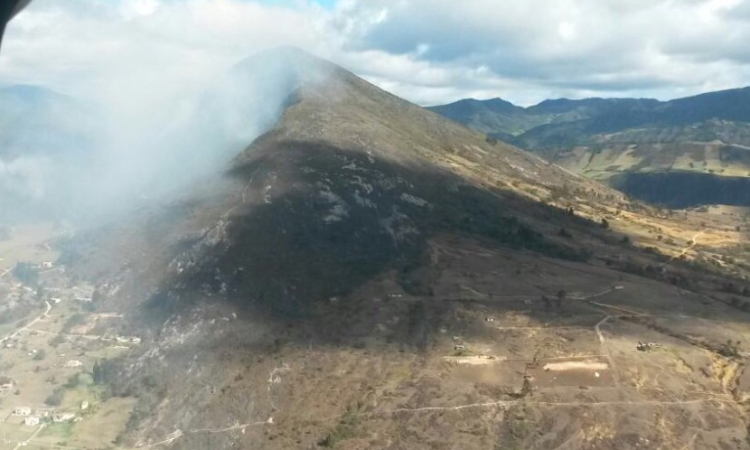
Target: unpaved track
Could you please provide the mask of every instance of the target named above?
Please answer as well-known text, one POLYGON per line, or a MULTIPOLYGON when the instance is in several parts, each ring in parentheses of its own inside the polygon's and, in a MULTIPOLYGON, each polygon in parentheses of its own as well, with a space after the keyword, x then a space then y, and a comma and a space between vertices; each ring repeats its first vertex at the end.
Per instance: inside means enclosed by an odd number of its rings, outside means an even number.
MULTIPOLYGON (((566 408, 567 407, 598 407, 621 406, 627 407, 658 406, 680 406, 710 403, 725 404, 725 403, 734 404, 734 400, 730 399, 710 398, 702 398, 698 399, 666 401, 651 400, 629 401, 578 402, 551 402, 522 400, 505 400, 445 407, 402 408, 358 414, 359 417, 370 417, 403 413, 437 412, 460 411, 468 409, 481 408, 504 407, 524 404, 525 405, 566 408)), ((333 419, 340 418, 340 416, 333 416, 326 419, 333 419)))
POLYGON ((691 239, 689 244, 676 256, 671 258, 671 260, 678 259, 683 256, 689 251, 694 248, 697 243, 697 238, 704 234, 706 232, 702 230, 694 235, 691 239))
POLYGON ((44 429, 46 425, 45 424, 41 424, 33 434, 27 439, 23 441, 19 441, 16 445, 13 450, 17 450, 22 447, 24 447, 31 443, 32 440, 44 429))
POLYGON ((233 432, 238 431, 244 433, 247 428, 252 427, 270 424, 273 423, 268 420, 253 423, 232 425, 224 428, 208 428, 188 430, 189 431, 176 430, 168 435, 162 440, 152 444, 149 444, 133 447, 133 449, 140 449, 153 448, 170 444, 189 434, 199 434, 203 433, 216 434, 233 432))
POLYGON ((615 386, 619 388, 619 380, 618 373, 614 358, 611 351, 609 347, 606 343, 606 341, 600 327, 612 317, 607 315, 600 321, 595 325, 595 330, 597 334, 602 348, 607 356, 607 359, 609 363, 610 369, 612 371, 613 379, 615 386))
POLYGON ((64 336, 76 338, 80 338, 84 339, 95 340, 114 341, 116 339, 106 337, 102 335, 73 334, 67 333, 59 333, 42 330, 34 328, 27 328, 26 331, 33 332, 50 335, 60 336, 64 336))
POLYGON ((14 331, 0 340, 11 339, 20 333, 26 330, 39 321, 47 316, 52 308, 52 305, 46 300, 46 311, 24 326, 14 331))

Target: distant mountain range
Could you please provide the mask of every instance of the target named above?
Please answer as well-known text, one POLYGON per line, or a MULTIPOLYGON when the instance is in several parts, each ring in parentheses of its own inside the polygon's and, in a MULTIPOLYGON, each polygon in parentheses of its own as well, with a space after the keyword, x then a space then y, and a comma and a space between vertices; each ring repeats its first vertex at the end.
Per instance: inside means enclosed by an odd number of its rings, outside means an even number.
MULTIPOLYGON (((468 99, 430 109, 489 136, 537 153, 545 158, 587 177, 611 181, 617 187, 633 185, 625 179, 633 173, 681 173, 680 184, 685 182, 685 173, 693 174, 699 186, 705 177, 750 177, 750 87, 709 93, 668 101, 649 99, 609 99, 595 98, 579 100, 560 99, 548 100, 525 109, 500 99, 480 100, 468 99)), ((649 200, 677 206, 685 206, 691 202, 672 203, 670 199, 650 196, 649 200)), ((732 199, 718 198, 718 202, 737 203, 732 199)), ((661 176, 659 186, 666 179, 661 176)))
POLYGON ((0 86, 0 157, 7 159, 20 156, 83 153, 90 151, 92 144, 91 132, 99 126, 96 117, 91 108, 69 97, 42 87, 27 85, 0 86))
MULTIPOLYGON (((607 132, 616 132, 635 127, 670 127, 690 125, 714 119, 735 122, 750 122, 750 87, 703 94, 664 102, 655 99, 603 98, 593 98, 578 100, 563 99, 547 100, 527 108, 517 106, 500 98, 486 100, 464 99, 453 103, 427 108, 433 111, 491 136, 502 137, 512 136, 522 141, 529 136, 542 134, 539 129, 532 135, 531 131, 543 126, 549 136, 562 133, 562 129, 575 129, 582 134, 591 134, 607 132)), ((555 141, 548 143, 553 146, 558 145, 555 141)))
POLYGON ((72 196, 71 186, 80 177, 91 170, 92 155, 97 147, 102 129, 102 120, 93 107, 66 96, 42 87, 26 85, 0 85, 0 222, 39 215, 40 210, 56 214, 66 208, 72 196))

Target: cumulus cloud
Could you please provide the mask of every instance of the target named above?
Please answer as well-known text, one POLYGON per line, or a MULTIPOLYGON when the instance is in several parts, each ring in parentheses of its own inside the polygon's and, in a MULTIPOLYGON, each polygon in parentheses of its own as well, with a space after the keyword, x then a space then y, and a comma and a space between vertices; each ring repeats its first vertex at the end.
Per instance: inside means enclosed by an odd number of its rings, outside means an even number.
POLYGON ((343 40, 351 51, 379 50, 392 55, 409 55, 412 60, 427 62, 434 68, 475 70, 481 66, 490 69, 478 80, 466 75, 465 85, 474 88, 489 80, 504 86, 503 95, 509 98, 535 101, 546 96, 628 95, 670 97, 747 84, 749 79, 750 51, 745 43, 750 41, 748 3, 740 0, 640 0, 624 2, 616 0, 538 0, 523 2, 424 0, 399 1, 374 0, 350 2, 342 5, 332 22, 334 27, 347 37, 343 40))
MULTIPOLYGON (((95 93, 137 120, 150 105, 173 103, 176 108, 187 92, 195 92, 227 70, 233 63, 255 51, 279 45, 296 45, 330 59, 398 94, 422 104, 434 104, 468 96, 483 97, 501 96, 526 105, 548 97, 619 96, 652 96, 667 98, 748 84, 750 80, 750 2, 739 0, 552 0, 515 1, 481 0, 458 2, 451 0, 340 0, 330 9, 311 1, 185 0, 38 0, 11 24, 0 60, 0 81, 41 83, 77 95, 95 93)), ((153 109, 169 114, 163 107, 153 109)))

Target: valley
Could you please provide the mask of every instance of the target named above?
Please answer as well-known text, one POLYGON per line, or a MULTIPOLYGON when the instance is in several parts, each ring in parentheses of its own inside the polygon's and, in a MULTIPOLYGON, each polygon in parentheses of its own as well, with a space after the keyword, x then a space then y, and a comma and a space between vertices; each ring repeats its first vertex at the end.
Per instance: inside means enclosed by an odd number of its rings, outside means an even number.
POLYGON ((140 340, 116 334, 122 315, 94 310, 92 299, 93 287, 66 277, 65 268, 50 263, 60 256, 53 247, 61 232, 49 224, 15 228, 9 237, 0 242, 1 261, 0 294, 2 298, 0 357, 2 384, 0 388, 0 437, 0 449, 37 448, 110 448, 127 423, 134 400, 123 398, 107 398, 97 377, 96 364, 130 351, 140 340))

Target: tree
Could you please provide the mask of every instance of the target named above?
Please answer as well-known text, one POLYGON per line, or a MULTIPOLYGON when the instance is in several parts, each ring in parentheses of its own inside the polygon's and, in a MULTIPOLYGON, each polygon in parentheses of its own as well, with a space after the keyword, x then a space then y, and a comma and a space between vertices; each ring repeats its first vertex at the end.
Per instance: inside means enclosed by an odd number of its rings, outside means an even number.
POLYGON ((44 400, 44 403, 49 406, 61 406, 64 396, 64 389, 58 388, 50 395, 44 400))
POLYGON ((33 286, 37 284, 38 280, 38 270, 31 263, 25 262, 18 262, 13 270, 14 276, 22 283, 26 285, 33 286))
POLYGON ((95 385, 100 385, 104 384, 104 375, 103 370, 101 366, 98 361, 96 363, 95 361, 92 371, 92 377, 95 385))
POLYGON ((562 306, 562 302, 566 299, 568 293, 564 290, 559 290, 556 295, 556 305, 558 308, 562 306))
POLYGON ((39 361, 43 360, 46 356, 46 351, 43 349, 41 349, 37 351, 33 357, 33 358, 35 361, 39 361))
POLYGON ((605 229, 608 229, 609 227, 609 223, 607 219, 606 218, 602 218, 601 221, 601 227, 605 229))

